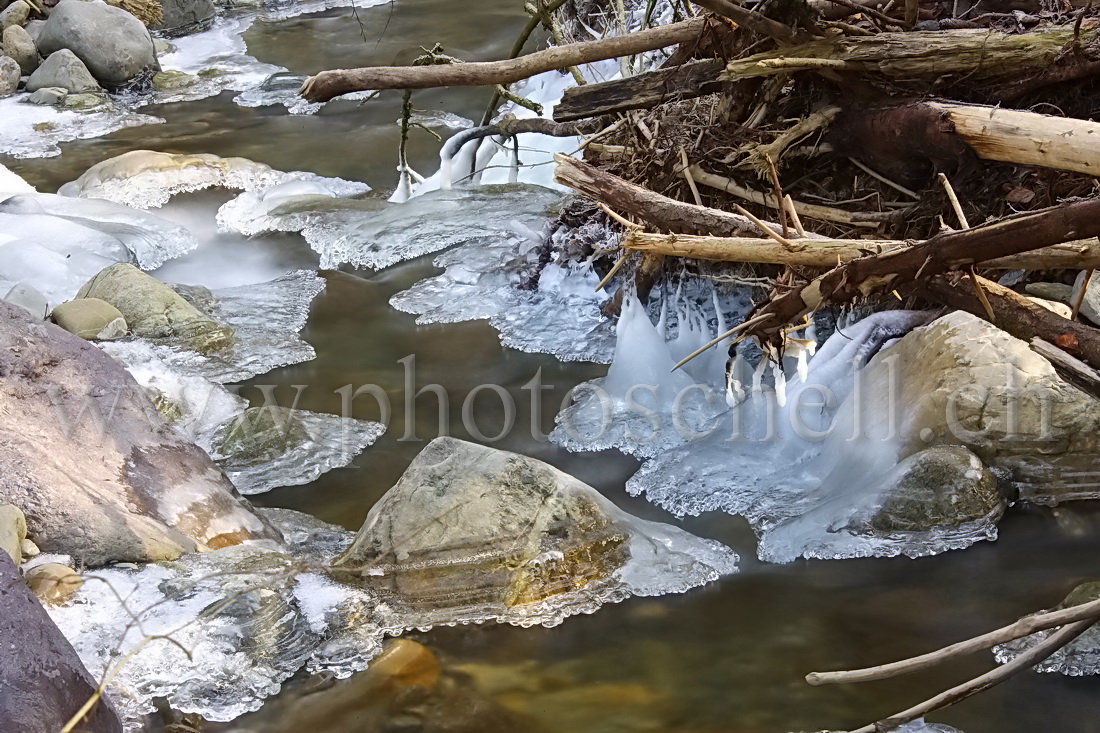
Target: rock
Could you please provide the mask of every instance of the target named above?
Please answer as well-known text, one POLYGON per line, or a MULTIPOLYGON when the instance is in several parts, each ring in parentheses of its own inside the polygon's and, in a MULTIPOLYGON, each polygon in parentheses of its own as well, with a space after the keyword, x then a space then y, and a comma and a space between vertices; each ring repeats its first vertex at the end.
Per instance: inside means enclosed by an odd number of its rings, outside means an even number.
POLYGON ((64 101, 68 93, 66 89, 59 87, 45 87, 35 91, 28 96, 25 101, 35 104, 44 105, 58 105, 64 101))
POLYGON ((57 605, 67 603, 84 583, 83 578, 73 569, 65 565, 57 563, 45 563, 28 570, 24 577, 27 585, 31 590, 45 605, 57 605))
POLYGON ((51 314, 51 320, 69 332, 88 340, 98 339, 109 340, 120 338, 127 334, 128 328, 124 318, 117 308, 103 300, 92 298, 84 298, 59 304, 51 314))
POLYGON ((79 111, 89 111, 101 108, 111 104, 105 95, 90 93, 79 93, 77 94, 68 94, 62 102, 61 106, 68 110, 79 111))
POLYGON ((180 339, 189 347, 204 353, 226 348, 232 344, 232 331, 228 327, 220 326, 185 300, 169 287, 130 264, 120 263, 104 269, 83 286, 76 298, 96 298, 106 301, 118 309, 135 335, 153 338, 171 337, 180 339))
POLYGON ((278 406, 250 407, 237 418, 218 428, 212 442, 220 465, 229 470, 236 470, 270 461, 286 453, 290 449, 312 439, 301 422, 290 409, 278 406))
POLYGON ((1038 282, 1040 283, 1031 283, 1025 286, 1025 291, 1027 294, 1046 299, 1066 303, 1071 302, 1073 295, 1073 286, 1062 283, 1038 282))
POLYGON ((4 297, 5 301, 21 307, 37 319, 41 320, 45 318, 49 310, 47 298, 33 287, 24 283, 17 283, 4 297))
POLYGON ((18 505, 26 515, 29 532, 44 552, 70 555, 74 562, 95 566, 114 561, 148 562, 174 559, 182 554, 226 543, 228 539, 280 539, 279 533, 242 498, 207 454, 170 427, 153 407, 145 393, 129 373, 102 350, 53 324, 38 322, 14 306, 0 302, 0 374, 4 374, 4 410, 0 411, 0 502, 18 505))
POLYGON ((370 663, 369 671, 380 681, 398 688, 421 687, 430 690, 435 687, 440 675, 441 667, 439 660, 428 648, 417 642, 406 639, 396 639, 389 643, 383 652, 370 663))
POLYGON ((4 97, 9 96, 17 91, 21 78, 21 73, 19 65, 16 61, 8 56, 0 56, 0 97, 4 97))
POLYGON ((37 41, 38 48, 43 55, 49 55, 61 49, 69 49, 84 62, 90 72, 100 83, 109 88, 120 86, 149 70, 160 71, 151 37, 142 22, 124 10, 110 6, 100 0, 62 0, 53 10, 37 41))
POLYGON ((954 312, 908 334, 893 347, 871 360, 875 369, 894 369, 898 393, 881 397, 900 405, 900 459, 937 445, 965 445, 989 467, 1005 469, 1021 499, 1047 504, 1100 496, 1095 469, 1100 463, 1100 448, 1095 437, 1100 434, 1100 403, 1061 379, 1048 361, 1031 350, 1028 345, 979 318, 963 312, 954 312))
POLYGON ((29 539, 24 539, 21 544, 21 553, 24 558, 28 559, 36 557, 40 554, 40 550, 34 542, 29 539))
POLYGON ((606 516, 598 492, 576 479, 534 459, 442 436, 425 447, 398 481, 371 510, 351 547, 334 562, 339 567, 363 567, 373 583, 394 607, 416 610, 444 607, 518 606, 539 601, 612 576, 629 559, 628 532, 606 516))
MULTIPOLYGON (((55 733, 63 728, 69 720, 95 692, 97 683, 83 665, 73 648, 54 624, 38 600, 22 581, 17 570, 5 553, 0 553, 0 639, 4 639, 4 654, 0 656, 0 677, 4 682, 4 690, 0 697, 0 717, 4 730, 22 733, 55 733)), ((103 698, 88 717, 77 727, 81 730, 96 733, 122 733, 122 725, 109 699, 103 698)))
POLYGON ((192 86, 197 82, 197 78, 184 72, 176 71, 161 71, 154 75, 152 79, 152 86, 158 91, 166 92, 169 91, 177 91, 192 86))
POLYGON ((17 506, 5 504, 0 506, 0 549, 9 556, 16 565, 21 564, 22 554, 21 546, 26 537, 27 530, 26 521, 23 513, 17 506))
POLYGON ((154 37, 153 41, 154 43, 154 48, 158 58, 173 51, 173 46, 162 38, 154 37))
MULTIPOLYGON (((1079 314, 1094 324, 1100 325, 1100 278, 1093 277, 1090 281, 1081 304, 1079 314)), ((1088 271, 1082 271, 1076 279, 1069 302, 1076 302, 1088 271)))
POLYGON ((20 25, 14 25, 3 30, 2 41, 3 53, 17 62, 23 75, 29 75, 37 69, 41 61, 36 45, 28 33, 20 25))
POLYGON ((10 27, 15 26, 22 26, 29 18, 31 11, 30 5, 24 0, 16 0, 0 13, 0 30, 5 30, 10 27))
POLYGON ((28 79, 26 87, 27 91, 33 92, 46 88, 61 88, 69 92, 83 92, 98 91, 100 86, 84 64, 73 52, 67 49, 61 49, 51 54, 28 79))
POLYGON ((959 446, 937 446, 912 455, 900 463, 887 478, 882 501, 866 525, 871 531, 886 534, 898 532, 920 532, 935 528, 958 527, 971 522, 997 521, 1007 506, 1007 501, 999 489, 995 477, 970 450, 959 446))
POLYGON ((216 14, 214 3, 210 0, 161 0, 163 11, 163 20, 152 28, 159 31, 168 36, 173 37, 199 32, 208 28, 213 24, 216 14))
POLYGON ((1027 298, 1032 302, 1043 307, 1064 318, 1069 319, 1072 317, 1072 308, 1067 304, 1033 296, 1027 298))
POLYGON ((46 20, 29 20, 23 27, 33 41, 37 44, 37 39, 39 36, 46 23, 46 20))

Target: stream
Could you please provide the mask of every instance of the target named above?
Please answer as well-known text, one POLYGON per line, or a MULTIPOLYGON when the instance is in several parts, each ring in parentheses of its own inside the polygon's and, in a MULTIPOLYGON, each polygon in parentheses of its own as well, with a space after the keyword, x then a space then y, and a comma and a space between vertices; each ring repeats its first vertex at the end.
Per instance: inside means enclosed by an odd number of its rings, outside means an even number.
MULTIPOLYGON (((514 731, 514 719, 494 714, 499 707, 522 716, 535 730, 580 733, 783 733, 859 727, 992 667, 988 651, 915 675, 863 685, 812 687, 802 677, 809 671, 868 666, 928 651, 999 626, 1058 601, 1078 583, 1095 576, 1100 539, 1100 505, 1077 502, 1054 510, 1015 508, 1000 522, 998 540, 931 557, 804 560, 778 565, 756 560, 756 537, 744 519, 715 511, 680 519, 624 489, 640 461, 615 451, 572 453, 544 439, 572 386, 605 375, 608 366, 513 350, 486 321, 416 325, 416 316, 395 310, 389 298, 444 270, 433 264, 434 253, 376 271, 347 267, 320 271, 327 287, 314 301, 302 337, 317 351, 316 359, 270 371, 243 383, 239 395, 262 405, 261 385, 273 385, 281 404, 290 404, 301 384, 297 408, 339 415, 343 386, 377 384, 401 406, 410 355, 415 355, 415 388, 438 383, 450 397, 448 434, 478 442, 462 418, 462 405, 479 384, 502 384, 517 404, 516 428, 492 446, 541 459, 584 481, 632 515, 672 524, 735 549, 740 556, 739 572, 687 593, 627 600, 548 628, 490 624, 437 628, 405 635, 431 648, 461 691, 449 731, 514 731), (527 384, 538 375, 545 387, 534 404, 527 384)), ((230 90, 205 99, 154 105, 140 111, 166 121, 61 144, 60 157, 0 159, 42 192, 53 192, 97 162, 134 149, 244 157, 276 168, 361 181, 382 192, 395 187, 401 94, 392 92, 368 102, 337 100, 313 115, 290 115, 284 106, 240 107, 230 90)), ((369 8, 338 8, 282 20, 256 21, 243 36, 251 56, 301 77, 325 69, 408 62, 434 43, 470 61, 505 57, 526 19, 519 0, 398 0, 369 8)), ((397 408, 386 433, 352 462, 306 483, 251 496, 258 506, 296 509, 353 531, 440 427, 435 396, 418 397, 411 425, 397 408)), ((261 283, 296 269, 317 269, 319 258, 296 233, 268 233, 251 238, 214 231, 212 214, 231 194, 212 190, 180 195, 158 214, 189 226, 202 245, 153 273, 162 280, 220 288, 261 283)), ((1100 732, 1100 701, 1094 679, 1027 673, 929 718, 971 733, 1100 732)), ((355 689, 356 677, 322 686, 299 673, 258 711, 205 730, 269 733, 406 730, 415 701, 381 694, 341 696, 341 688, 355 689), (295 716, 307 698, 327 712, 307 720, 295 716)), ((491 91, 474 89, 424 90, 413 97, 417 107, 479 121, 491 91)), ((427 176, 438 167, 439 140, 416 130, 410 139, 410 165, 427 176)), ((495 435, 504 417, 499 399, 480 393, 472 402, 481 434, 495 435)), ((378 406, 366 398, 355 401, 354 418, 380 420, 378 406)))

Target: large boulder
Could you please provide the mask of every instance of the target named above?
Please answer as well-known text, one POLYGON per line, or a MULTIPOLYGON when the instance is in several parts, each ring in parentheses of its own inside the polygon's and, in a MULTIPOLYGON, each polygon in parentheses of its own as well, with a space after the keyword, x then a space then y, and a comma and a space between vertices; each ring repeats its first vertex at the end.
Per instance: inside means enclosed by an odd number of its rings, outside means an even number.
POLYGON ((21 74, 20 66, 15 60, 8 56, 4 55, 0 55, 0 97, 4 97, 9 96, 17 90, 20 82, 21 74))
POLYGON ((22 557, 22 544, 26 538, 27 530, 25 518, 19 507, 11 505, 0 505, 0 552, 5 553, 10 557, 16 565, 20 564, 22 557))
POLYGON ((89 280, 77 294, 77 299, 94 298, 107 302, 120 312, 134 335, 152 338, 175 338, 181 340, 188 346, 204 353, 225 348, 232 344, 232 331, 227 327, 219 325, 209 316, 201 312, 168 286, 130 264, 120 263, 106 268, 89 280))
POLYGON ((100 86, 82 61, 70 49, 60 49, 50 55, 29 77, 26 87, 27 91, 33 92, 49 88, 58 88, 77 93, 100 90, 100 86))
POLYGON ((414 460, 398 482, 372 509, 350 548, 334 562, 336 566, 359 569, 394 606, 421 612, 426 609, 524 605, 585 587, 588 583, 609 578, 627 562, 629 532, 608 514, 603 499, 595 490, 576 479, 534 459, 442 436, 432 441, 414 460))
POLYGON ((65 554, 89 566, 115 561, 159 561, 177 558, 181 553, 225 546, 251 539, 280 540, 279 533, 242 498, 205 452, 185 439, 160 416, 137 381, 102 350, 52 324, 35 321, 18 307, 0 302, 0 372, 3 376, 4 399, 0 417, 0 502, 18 506, 26 516, 29 534, 44 552, 65 554))
POLYGON ((898 407, 902 459, 936 445, 964 445, 989 466, 1002 469, 1024 500, 1051 504, 1072 499, 1094 498, 1100 495, 1100 445, 1100 402, 1060 379, 1051 364, 1022 342, 981 319, 962 311, 952 313, 906 335, 899 343, 874 359, 870 368, 895 370, 896 394, 881 396, 898 407))
POLYGON ((15 60, 19 66, 23 75, 29 75, 37 69, 41 61, 37 48, 33 40, 22 26, 12 26, 3 30, 2 39, 3 54, 15 60))
POLYGON ((53 10, 37 40, 39 51, 45 56, 64 48, 72 50, 84 63, 95 78, 103 85, 112 88, 123 85, 145 72, 160 70, 150 34, 140 20, 124 10, 110 6, 100 0, 62 0, 53 10))
MULTIPOLYGON (((4 639, 4 652, 0 656, 0 729, 20 733, 57 733, 96 691, 97 683, 85 667, 70 644, 54 624, 38 600, 22 581, 16 568, 6 553, 0 552, 0 639, 4 639)), ((102 698, 76 729, 90 733, 120 733, 123 729, 117 714, 107 698, 102 698)))
POLYGON ((161 0, 163 11, 163 18, 161 22, 150 27, 164 35, 172 37, 198 32, 209 28, 215 20, 216 10, 212 0, 161 0))

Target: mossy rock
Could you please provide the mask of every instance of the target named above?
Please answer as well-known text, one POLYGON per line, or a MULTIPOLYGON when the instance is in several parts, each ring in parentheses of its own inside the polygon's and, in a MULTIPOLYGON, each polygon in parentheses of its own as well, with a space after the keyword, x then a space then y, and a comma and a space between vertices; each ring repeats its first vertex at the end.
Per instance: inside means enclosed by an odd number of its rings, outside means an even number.
POLYGON ((288 408, 272 406, 249 408, 237 418, 219 428, 213 440, 216 453, 221 456, 219 463, 226 469, 246 468, 276 459, 295 447, 312 440, 302 423, 288 408))
POLYGON ((1088 581, 1077 586, 1057 607, 1057 609, 1063 609, 1095 601, 1100 599, 1100 580, 1088 581))
POLYGON ((104 96, 92 93, 76 93, 74 94, 69 94, 61 101, 59 106, 66 110, 75 111, 93 111, 110 105, 109 100, 104 96))
POLYGON ((178 71, 162 71, 155 74, 152 78, 152 84, 155 90, 163 92, 179 91, 190 87, 197 83, 198 79, 193 75, 178 71))
POLYGON ((170 423, 177 423, 183 418, 183 408, 179 404, 172 400, 162 391, 154 387, 146 387, 145 390, 157 412, 170 423))

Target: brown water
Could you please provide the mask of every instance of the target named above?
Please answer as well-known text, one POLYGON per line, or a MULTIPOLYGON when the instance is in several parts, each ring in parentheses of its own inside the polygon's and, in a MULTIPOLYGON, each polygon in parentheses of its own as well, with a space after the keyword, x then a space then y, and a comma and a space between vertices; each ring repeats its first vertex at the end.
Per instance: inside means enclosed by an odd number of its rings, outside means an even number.
MULTIPOLYGON (((297 679, 259 712, 218 730, 329 733, 348 731, 501 731, 779 733, 855 727, 894 712, 992 666, 988 652, 912 677, 845 687, 810 687, 801 678, 809 671, 875 664, 932 649, 1054 604, 1081 579, 1100 576, 1100 509, 1080 504, 1057 512, 1015 509, 1002 521, 1000 540, 932 558, 801 562, 776 567, 755 562, 753 536, 740 519, 715 514, 680 522, 688 531, 725 542, 742 554, 742 572, 685 595, 628 601, 550 629, 519 629, 495 625, 438 629, 413 636, 442 659, 444 678, 432 696, 380 687, 367 674, 330 686, 297 679)), ((604 367, 559 361, 502 348, 493 330, 484 322, 420 327, 388 306, 388 297, 435 271, 427 258, 375 273, 327 273, 328 288, 316 301, 305 336, 318 350, 317 360, 275 371, 252 382, 281 384, 279 395, 289 403, 295 384, 306 384, 299 407, 339 413, 339 387, 381 384, 398 407, 403 398, 403 357, 416 354, 416 387, 438 382, 451 396, 450 434, 468 438, 460 423, 461 404, 470 390, 483 383, 503 384, 516 399, 520 427, 531 421, 530 393, 521 387, 543 370, 543 432, 569 387, 603 373, 604 367)), ((150 110, 168 124, 120 131, 104 139, 66 144, 60 160, 2 161, 48 191, 100 160, 136 148, 246 156, 279 167, 363 180, 382 188, 394 185, 399 94, 393 93, 364 106, 338 102, 314 117, 290 117, 281 108, 241 109, 228 96, 150 110)), ((328 67, 403 61, 436 41, 470 60, 506 54, 524 20, 519 0, 398 0, 396 5, 358 12, 367 38, 349 9, 252 28, 247 37, 254 55, 303 74, 328 67)), ((1027 673, 931 718, 973 733, 1100 733, 1098 681, 1027 673)), ((433 397, 420 398, 413 427, 420 440, 400 440, 407 428, 398 408, 388 433, 350 467, 331 472, 308 486, 282 489, 256 498, 259 504, 296 508, 354 529, 438 427, 433 397)), ((496 445, 544 459, 585 480, 630 512, 673 523, 676 519, 622 491, 636 462, 618 455, 567 454, 519 429, 496 445)), ((416 106, 479 118, 489 92, 465 89, 417 93, 416 106)), ((310 260, 310 253, 296 237, 279 238, 272 257, 291 265, 310 260)), ((413 138, 412 165, 431 173, 438 142, 422 134, 413 138)), ((476 408, 481 431, 494 434, 502 416, 498 404, 483 395, 476 408)), ((356 417, 378 417, 369 398, 356 402, 356 417)))

